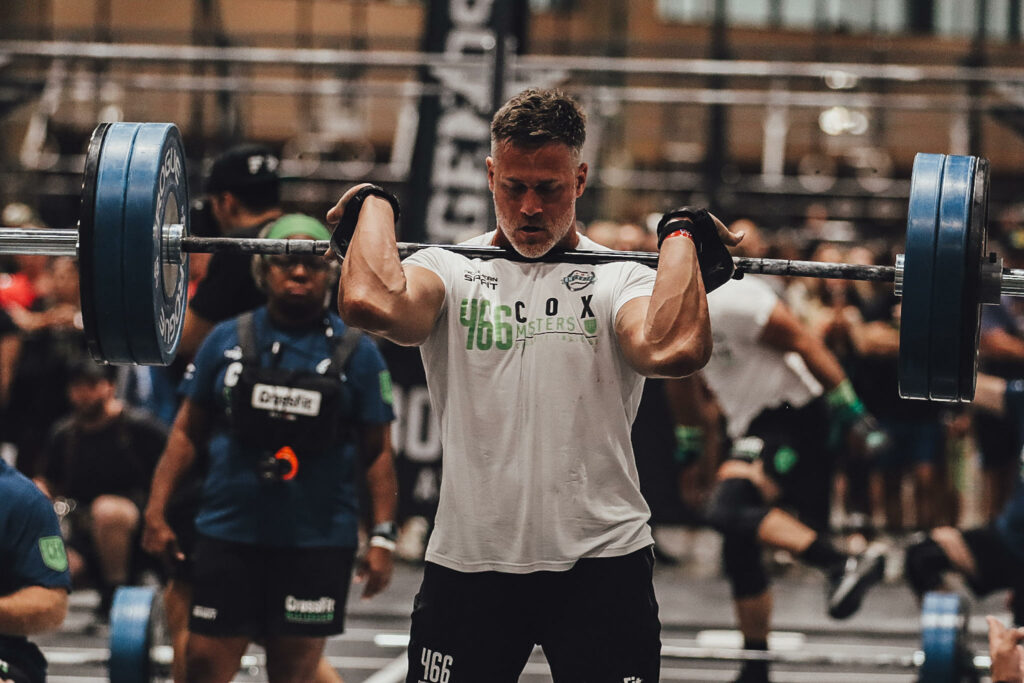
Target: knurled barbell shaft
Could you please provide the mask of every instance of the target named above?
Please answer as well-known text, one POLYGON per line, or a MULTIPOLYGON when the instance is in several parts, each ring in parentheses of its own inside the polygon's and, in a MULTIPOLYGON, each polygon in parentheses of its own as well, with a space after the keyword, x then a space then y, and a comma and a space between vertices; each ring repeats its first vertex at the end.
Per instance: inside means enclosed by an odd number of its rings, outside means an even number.
MULTIPOLYGON (((894 281, 896 268, 889 266, 735 257, 736 269, 743 273, 890 282, 894 281)), ((209 253, 220 252, 250 254, 323 254, 329 247, 329 241, 188 236, 180 239, 180 251, 190 253, 209 253)), ((69 230, 11 228, 0 228, 0 254, 38 254, 76 256, 77 252, 77 231, 69 230)), ((658 253, 629 251, 570 251, 551 252, 538 260, 554 262, 590 264, 633 260, 656 268, 658 261, 658 253)), ((398 243, 398 253, 403 258, 427 247, 438 247, 470 257, 489 258, 523 259, 514 252, 493 246, 443 245, 415 243, 398 243)))

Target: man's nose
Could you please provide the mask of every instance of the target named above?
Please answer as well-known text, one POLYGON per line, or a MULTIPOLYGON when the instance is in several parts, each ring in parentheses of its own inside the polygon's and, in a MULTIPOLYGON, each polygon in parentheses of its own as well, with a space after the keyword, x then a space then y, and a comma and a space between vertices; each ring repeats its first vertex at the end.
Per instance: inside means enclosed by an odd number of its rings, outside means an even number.
POLYGON ((538 194, 535 190, 527 189, 523 197, 522 206, 521 210, 524 215, 533 216, 542 212, 542 203, 538 194))

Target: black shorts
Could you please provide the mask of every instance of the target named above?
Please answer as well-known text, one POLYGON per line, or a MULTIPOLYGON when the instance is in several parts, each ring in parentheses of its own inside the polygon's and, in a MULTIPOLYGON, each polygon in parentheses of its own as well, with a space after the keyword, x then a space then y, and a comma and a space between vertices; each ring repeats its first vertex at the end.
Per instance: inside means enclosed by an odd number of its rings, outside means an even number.
POLYGON ((1017 420, 1008 416, 995 416, 977 412, 973 417, 977 444, 983 469, 987 470, 1004 468, 1014 465, 1018 460, 1020 452, 1019 431, 1017 420))
POLYGON ((1008 550, 1002 537, 993 524, 982 527, 963 531, 962 536, 975 561, 976 575, 969 580, 970 588, 979 596, 984 596, 997 590, 1010 589, 1024 593, 1024 563, 1008 550))
POLYGON ((343 632, 345 609, 354 561, 354 548, 283 548, 234 543, 199 535, 194 552, 192 579, 193 595, 189 623, 189 631, 210 636, 246 636, 251 638, 286 635, 290 636, 323 637, 343 632))
POLYGON ((586 681, 592 683, 634 681, 657 682, 660 669, 660 625, 653 583, 653 553, 650 547, 620 557, 580 559, 571 570, 560 572, 545 571, 523 574, 493 572, 463 573, 428 562, 412 614, 407 683, 444 680, 450 683, 512 683, 517 681, 536 643, 543 646, 555 683, 586 681))
POLYGON ((28 670, 23 668, 4 659, 0 659, 0 680, 9 681, 12 683, 44 683, 45 679, 45 675, 41 674, 30 674, 28 670))
MULTIPOLYGON (((792 509, 807 525, 822 532, 829 526, 831 480, 835 455, 829 444, 831 420, 825 401, 819 398, 798 409, 787 405, 763 411, 749 425, 746 439, 753 437, 762 450, 752 458, 761 460, 765 472, 781 489, 780 499, 774 504, 792 509)), ((737 448, 745 439, 738 439, 733 443, 734 456, 737 448)))

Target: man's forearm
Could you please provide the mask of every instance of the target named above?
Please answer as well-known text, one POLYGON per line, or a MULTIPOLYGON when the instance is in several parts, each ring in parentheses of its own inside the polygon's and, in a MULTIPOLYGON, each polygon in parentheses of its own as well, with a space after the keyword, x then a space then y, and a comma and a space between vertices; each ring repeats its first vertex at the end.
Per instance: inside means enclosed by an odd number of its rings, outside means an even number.
POLYGON ((339 286, 338 306, 340 315, 347 323, 372 331, 386 324, 389 300, 404 295, 407 282, 397 250, 392 209, 384 200, 371 196, 366 199, 359 217, 356 230, 344 258, 339 286))
POLYGON ((0 634, 15 636, 27 636, 55 630, 63 623, 67 611, 68 595, 63 588, 48 588, 40 586, 28 586, 8 595, 0 597, 0 634))
POLYGON ((363 446, 364 450, 372 459, 365 476, 371 503, 372 520, 373 524, 390 521, 394 521, 397 510, 397 481, 390 442, 390 424, 372 426, 364 437, 363 446))
POLYGON ((184 475, 193 465, 196 453, 194 444, 183 429, 176 423, 169 435, 166 447, 158 462, 154 472, 147 508, 150 512, 155 511, 162 514, 171 495, 184 475))

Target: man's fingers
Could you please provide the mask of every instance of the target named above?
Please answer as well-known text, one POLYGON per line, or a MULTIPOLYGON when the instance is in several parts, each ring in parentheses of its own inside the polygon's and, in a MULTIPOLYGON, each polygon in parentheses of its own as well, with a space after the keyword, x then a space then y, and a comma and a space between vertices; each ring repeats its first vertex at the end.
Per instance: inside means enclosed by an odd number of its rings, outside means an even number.
POLYGON ((987 614, 986 619, 988 626, 988 635, 990 646, 994 645, 1005 630, 1006 630, 1000 621, 993 616, 987 614))
POLYGON ((386 588, 390 581, 388 572, 380 571, 375 571, 370 573, 362 596, 365 600, 371 598, 380 593, 386 588))
POLYGON ((745 232, 741 231, 736 233, 731 232, 717 217, 709 213, 708 215, 711 217, 717 229, 719 235, 723 242, 728 246, 735 246, 739 244, 745 235, 745 232))
POLYGON ((345 205, 349 198, 360 188, 371 183, 360 183, 348 189, 331 209, 326 214, 326 222, 328 226, 333 229, 341 219, 345 205))

